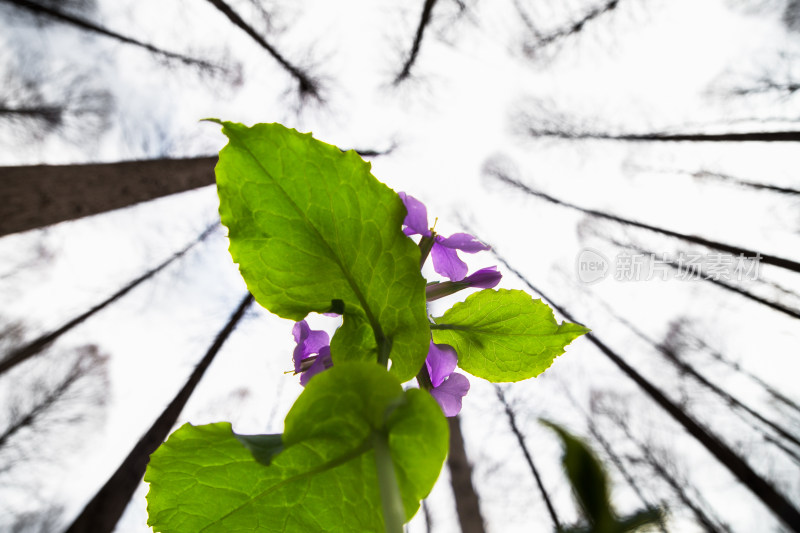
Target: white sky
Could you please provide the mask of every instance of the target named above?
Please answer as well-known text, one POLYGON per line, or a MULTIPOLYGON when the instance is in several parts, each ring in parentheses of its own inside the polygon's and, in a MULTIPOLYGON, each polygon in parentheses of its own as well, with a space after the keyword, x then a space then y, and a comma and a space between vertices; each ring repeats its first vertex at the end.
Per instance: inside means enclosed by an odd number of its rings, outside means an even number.
MULTIPOLYGON (((343 147, 384 148, 397 141, 397 151, 373 161, 373 174, 385 183, 423 199, 444 235, 461 230, 459 216, 526 275, 678 400, 690 396, 700 418, 746 453, 760 472, 777 476, 790 499, 800 498, 796 466, 769 449, 720 402, 692 385, 682 390, 675 372, 606 313, 595 296, 659 341, 673 319, 688 315, 697 331, 726 354, 796 399, 798 322, 698 282, 620 282, 609 279, 587 288, 575 283, 575 259, 586 245, 613 257, 619 250, 596 237, 581 241, 576 230, 583 216, 523 195, 488 179, 480 170, 490 157, 506 157, 518 170, 518 178, 557 197, 636 220, 800 260, 798 202, 709 182, 702 184, 677 172, 705 169, 798 188, 799 153, 793 145, 635 145, 526 139, 516 127, 523 112, 542 109, 603 129, 701 128, 754 117, 797 118, 798 98, 731 100, 714 95, 726 79, 749 79, 779 61, 779 52, 799 51, 800 39, 778 25, 779 8, 750 13, 722 1, 621 0, 619 9, 569 41, 549 60, 531 63, 519 53, 525 33, 510 2, 478 2, 468 19, 447 21, 454 7, 440 1, 412 80, 399 89, 389 86, 417 23, 422 2, 274 2, 283 31, 275 42, 290 59, 308 58, 327 83, 328 106, 295 114, 285 93, 293 84, 267 55, 205 2, 100 1, 99 21, 167 48, 218 54, 221 46, 242 63, 244 84, 235 91, 217 82, 213 91, 190 68, 165 69, 139 50, 98 39, 87 43, 98 55, 95 66, 116 96, 120 110, 110 134, 77 146, 51 139, 42 147, 0 148, 0 164, 59 163, 157 156, 123 138, 123 129, 150 135, 160 126, 174 137, 174 156, 215 153, 225 142, 216 125, 196 121, 209 116, 249 123, 279 121, 343 147)), ((65 337, 56 348, 95 342, 109 355, 110 405, 59 463, 35 460, 30 471, 52 480, 34 502, 19 488, 0 489, 0 499, 13 509, 61 503, 68 521, 110 474, 180 386, 240 298, 244 287, 219 235, 181 262, 65 337)), ((93 304, 188 242, 216 215, 216 192, 207 188, 116 212, 0 239, 3 272, 25 261, 31 244, 42 240, 57 251, 52 262, 0 279, 4 316, 24 318, 40 331, 47 331, 93 304)), ((760 504, 584 340, 578 340, 543 377, 508 389, 540 468, 563 518, 574 518, 574 508, 560 471, 557 442, 535 420, 546 415, 585 435, 585 422, 562 392, 565 385, 586 406, 592 389, 613 390, 631 404, 631 425, 677 454, 677 467, 736 531, 775 530, 776 522, 760 504)), ((291 323, 259 310, 231 337, 191 400, 180 422, 204 423, 228 418, 243 432, 280 432, 283 416, 300 390, 295 378, 281 373, 291 367, 291 323)), ((472 378, 473 389, 464 401, 464 433, 490 531, 547 531, 550 523, 490 386, 472 378)), ((775 417, 780 416, 759 388, 697 355, 693 360, 718 383, 775 417)), ((65 28, 29 44, 66 64, 81 56, 80 39, 65 28)), ((446 472, 430 500, 437 532, 457 531, 446 472)), ((144 484, 116 531, 122 533, 145 532, 144 484)), ((561 25, 585 3, 576 1, 533 10, 545 27, 561 25)), ((682 247, 671 240, 631 233, 659 253, 674 253, 682 247)), ((798 292, 799 278, 765 266, 762 275, 798 292)), ((627 511, 639 505, 615 471, 620 506, 627 511)), ((471 270, 496 263, 490 255, 467 257, 471 270)), ((682 510, 673 516, 674 531, 693 531, 682 510)), ((746 122, 735 127, 768 129, 782 124, 746 122)), ((500 286, 526 288, 509 273, 500 286)), ((0 381, 0 396, 13 390, 13 380, 0 381)), ((593 224, 620 237, 617 227, 593 224)), ((410 530, 425 531, 418 516, 410 530)), ((758 286, 770 298, 781 295, 758 286)))

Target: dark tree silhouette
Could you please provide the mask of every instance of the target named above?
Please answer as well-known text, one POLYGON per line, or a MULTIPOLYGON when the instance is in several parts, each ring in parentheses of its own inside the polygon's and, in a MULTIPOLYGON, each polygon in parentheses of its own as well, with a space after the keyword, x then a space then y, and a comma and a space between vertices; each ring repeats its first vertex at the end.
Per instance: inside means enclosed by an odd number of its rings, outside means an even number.
POLYGON ((560 531, 563 526, 554 507, 533 460, 524 437, 516 423, 516 415, 507 400, 501 387, 495 384, 495 389, 498 399, 501 403, 507 416, 511 430, 515 436, 538 487, 542 498, 546 506, 556 531, 560 531))
POLYGON ((762 297, 747 290, 721 279, 717 279, 712 275, 706 274, 700 269, 696 269, 662 255, 662 256, 635 244, 622 242, 610 237, 603 237, 609 242, 621 248, 631 250, 639 254, 644 254, 648 256, 657 257, 660 263, 666 265, 680 273, 695 276, 698 280, 709 283, 725 290, 739 295, 749 300, 772 309, 793 318, 800 319, 800 310, 787 306, 780 302, 762 297))
POLYGON ((8 144, 21 146, 31 142, 40 142, 49 134, 58 133, 62 138, 75 144, 86 144, 87 139, 96 138, 110 127, 110 115, 114 107, 113 97, 107 89, 99 85, 90 72, 56 71, 33 54, 23 53, 6 61, 0 79, 4 80, 0 88, 0 127, 7 132, 3 136, 8 144))
POLYGON ((599 408, 595 404, 593 411, 599 411, 616 424, 622 430, 629 441, 634 443, 641 453, 644 461, 658 477, 665 481, 684 506, 690 510, 699 524, 710 533, 731 532, 730 526, 723 522, 710 516, 697 502, 701 498, 698 490, 692 490, 690 495, 690 483, 684 479, 679 479, 677 475, 672 472, 669 466, 668 453, 662 449, 657 449, 652 445, 637 438, 630 429, 625 416, 612 410, 605 406, 599 408))
POLYGON ((153 424, 137 443, 119 467, 104 485, 84 508, 65 533, 112 533, 119 519, 144 475, 150 456, 167 437, 192 393, 217 354, 236 327, 253 301, 252 295, 247 294, 232 314, 223 328, 219 331, 209 349, 178 393, 153 424))
POLYGON ((395 85, 399 84, 408 79, 411 74, 411 70, 417 59, 419 54, 426 29, 431 22, 433 9, 438 0, 424 0, 422 11, 420 18, 411 47, 400 70, 393 81, 395 85))
POLYGON ((447 462, 451 475, 451 483, 456 503, 457 512, 462 533, 484 533, 484 522, 480 510, 479 499, 475 491, 472 481, 472 468, 465 451, 463 436, 461 430, 459 416, 448 418, 450 433, 449 449, 447 462))
POLYGON ((213 63, 209 61, 194 58, 178 53, 167 51, 150 44, 138 40, 103 27, 80 16, 71 14, 46 4, 29 0, 0 0, 5 3, 19 8, 37 16, 46 17, 50 19, 77 27, 83 30, 114 39, 119 42, 136 46, 168 60, 177 61, 184 64, 199 68, 202 72, 223 74, 231 77, 238 76, 231 68, 213 63))
POLYGON ((543 49, 569 38, 578 35, 588 26, 617 9, 619 5, 620 0, 608 0, 587 10, 583 15, 561 27, 546 33, 539 30, 531 17, 518 0, 514 0, 514 4, 521 19, 532 35, 533 39, 523 45, 523 51, 527 57, 535 58, 543 49))
POLYGON ((211 4, 224 14, 232 23, 238 27, 248 35, 267 52, 273 59, 277 61, 284 70, 297 82, 299 93, 301 97, 311 97, 318 100, 322 100, 320 89, 319 81, 315 79, 306 71, 288 61, 280 52, 263 37, 249 24, 244 20, 226 3, 222 0, 208 0, 211 4))
POLYGON ((778 193, 783 195, 800 196, 800 189, 787 187, 783 187, 746 180, 722 173, 718 172, 713 172, 705 170, 701 170, 689 174, 693 177, 702 180, 714 180, 756 190, 768 191, 778 193))
MULTIPOLYGON (((61 404, 65 403, 81 388, 97 388, 99 382, 102 382, 102 390, 92 391, 89 401, 81 397, 81 403, 90 403, 94 406, 102 405, 105 400, 107 382, 105 367, 108 357, 94 345, 86 345, 57 355, 60 363, 48 363, 46 372, 36 369, 21 380, 27 381, 23 398, 18 388, 14 397, 5 399, 6 414, 7 422, 0 432, 0 452, 13 441, 15 437, 23 431, 45 432, 40 423, 44 419, 53 418, 53 413, 58 411, 61 404), (61 368, 60 360, 67 363, 66 368, 61 368), (87 380, 92 381, 90 385, 86 384, 87 380)), ((71 414, 69 418, 71 423, 78 422, 71 414)), ((81 412, 91 412, 82 405, 81 412)))
POLYGON ((692 235, 688 235, 621 217, 601 211, 581 207, 571 203, 558 199, 543 192, 534 189, 518 180, 511 177, 497 166, 490 164, 484 167, 484 172, 499 181, 515 187, 525 192, 554 204, 584 213, 588 215, 612 221, 623 225, 647 230, 695 244, 740 256, 751 257, 759 257, 759 261, 764 264, 769 264, 795 272, 800 272, 800 262, 752 250, 715 241, 692 235))
MULTIPOLYGON (((608 346, 595 334, 591 332, 585 335, 586 339, 593 344, 628 377, 638 385, 649 397, 665 411, 702 445, 787 526, 796 531, 800 531, 800 511, 769 482, 753 470, 751 466, 717 436, 697 421, 669 398, 662 390, 647 379, 626 362, 623 358, 608 346)), ((533 291, 537 293, 567 320, 580 324, 566 309, 558 304, 529 282, 523 274, 512 266, 498 253, 496 248, 492 248, 492 253, 507 269, 513 273, 533 291)))
POLYGON ((0 360, 0 376, 17 365, 39 353, 62 335, 114 302, 118 300, 145 281, 149 279, 183 256, 196 245, 203 241, 219 227, 218 222, 209 226, 195 239, 185 247, 154 268, 149 270, 141 276, 133 280, 109 297, 78 316, 72 319, 57 329, 41 336, 20 347, 14 349, 0 360))
MULTIPOLYGON (((611 462, 617 469, 634 492, 640 501, 646 508, 653 509, 660 507, 652 502, 644 494, 638 482, 625 465, 622 458, 617 454, 609 440, 604 437, 593 417, 582 407, 568 388, 562 381, 561 386, 562 391, 572 404, 584 417, 586 421, 588 429, 591 435, 601 446, 611 462)), ((658 522, 658 526, 662 533, 667 533, 666 525, 663 520, 658 522)))

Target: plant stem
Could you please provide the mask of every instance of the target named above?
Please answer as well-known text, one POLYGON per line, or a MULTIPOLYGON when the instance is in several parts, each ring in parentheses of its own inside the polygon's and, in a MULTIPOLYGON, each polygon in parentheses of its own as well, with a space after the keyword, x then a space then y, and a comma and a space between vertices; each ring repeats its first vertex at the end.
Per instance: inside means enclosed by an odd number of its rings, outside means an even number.
POLYGON ((405 521, 405 514, 402 500, 396 478, 388 440, 388 434, 376 432, 373 440, 378 478, 386 533, 403 533, 403 525, 405 521))

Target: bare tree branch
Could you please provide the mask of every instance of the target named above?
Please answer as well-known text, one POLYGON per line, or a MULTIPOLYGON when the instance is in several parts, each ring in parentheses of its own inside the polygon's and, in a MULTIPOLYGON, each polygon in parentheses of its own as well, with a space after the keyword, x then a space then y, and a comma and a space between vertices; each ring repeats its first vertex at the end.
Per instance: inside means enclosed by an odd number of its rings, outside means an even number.
POLYGON ((503 406, 509 421, 509 425, 517 440, 536 482, 543 500, 544 501, 556 531, 560 531, 562 528, 561 522, 555 510, 548 493, 544 486, 542 479, 534 463, 525 441, 524 436, 516 424, 516 417, 501 388, 495 384, 495 389, 498 399, 503 406))
POLYGON ((499 169, 487 165, 483 171, 502 182, 513 186, 531 195, 545 200, 551 203, 587 214, 596 217, 610 220, 623 225, 644 229, 695 244, 741 256, 754 257, 758 256, 761 263, 773 265, 788 270, 800 273, 800 262, 768 254, 763 254, 756 251, 691 235, 684 234, 613 215, 605 212, 584 208, 556 198, 540 191, 535 190, 523 183, 509 176, 499 169))
POLYGON ((416 61, 419 54, 425 31, 431 20, 433 8, 437 0, 425 0, 419 22, 411 48, 401 69, 393 81, 395 85, 399 84, 409 78, 411 73, 411 69, 416 61))
POLYGON ((246 22, 226 3, 222 0, 207 0, 220 11, 235 25, 246 33, 264 49, 280 64, 282 68, 294 78, 298 84, 298 89, 301 96, 310 96, 318 100, 322 100, 318 81, 310 77, 308 73, 291 63, 273 46, 269 43, 251 26, 246 22))
POLYGON ((184 64, 194 66, 208 72, 219 72, 231 75, 230 69, 211 63, 211 62, 190 57, 177 53, 164 50, 155 46, 118 33, 78 16, 67 13, 43 4, 28 0, 0 0, 1 1, 25 10, 36 15, 45 16, 63 23, 74 25, 82 29, 114 39, 118 41, 145 49, 154 54, 170 60, 176 60, 184 64))
POLYGON ((57 329, 38 338, 12 351, 0 360, 0 375, 33 356, 39 353, 62 335, 114 302, 121 298, 129 292, 180 258, 195 246, 204 240, 219 227, 218 223, 212 223, 201 234, 185 247, 154 268, 149 270, 141 276, 133 280, 109 297, 82 314, 72 319, 57 329))
MULTIPOLYGON (((632 367, 619 355, 600 340, 596 334, 590 332, 584 336, 592 343, 628 377, 632 380, 653 400, 701 444, 786 525, 795 531, 800 531, 800 511, 770 483, 752 469, 750 465, 719 438, 668 398, 666 394, 632 367)), ((566 309, 560 306, 530 283, 524 275, 510 265, 493 247, 492 254, 532 290, 537 293, 570 322, 579 323, 566 309)))
MULTIPOLYGON (((619 4, 619 0, 607 0, 606 2, 591 9, 578 19, 569 23, 565 26, 547 34, 543 34, 536 29, 529 16, 526 15, 522 17, 526 25, 533 33, 535 38, 534 42, 524 45, 524 53, 530 57, 535 56, 537 52, 544 48, 570 37, 578 34, 582 31, 589 25, 605 15, 615 10, 619 4)), ((519 4, 518 0, 515 0, 515 4, 519 13, 523 14, 524 12, 519 4)))

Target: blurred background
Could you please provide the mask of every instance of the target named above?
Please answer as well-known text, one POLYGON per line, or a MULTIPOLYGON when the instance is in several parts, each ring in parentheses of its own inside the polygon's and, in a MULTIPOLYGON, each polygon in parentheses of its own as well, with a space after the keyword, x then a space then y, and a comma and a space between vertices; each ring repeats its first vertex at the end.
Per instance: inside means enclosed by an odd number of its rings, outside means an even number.
MULTIPOLYGON (((242 300, 246 293, 218 219, 213 167, 225 139, 208 117, 247 123, 279 122, 366 157, 378 179, 425 202, 441 234, 471 231, 494 249, 467 258, 471 271, 496 264, 504 276, 501 287, 523 289, 551 304, 558 319, 584 323, 594 334, 576 340, 543 376, 525 382, 495 386, 474 378, 459 419, 464 453, 451 468, 472 464, 472 489, 448 467, 408 529, 412 532, 545 531, 580 520, 560 463, 561 446, 538 419, 551 419, 585 439, 608 469, 619 514, 660 505, 667 519, 653 531, 800 531, 800 349, 800 3, 796 0, 420 0, 416 2, 241 0, 0 0, 0 477, 0 532, 116 531, 146 533, 145 451, 180 424, 231 420, 238 433, 281 432, 283 418, 301 389, 292 370, 292 324, 242 300), (455 501, 474 490, 481 519, 461 526, 455 501)), ((466 295, 462 293, 431 305, 434 316, 466 295)), ((323 317, 311 317, 314 327, 333 327, 323 317)))

